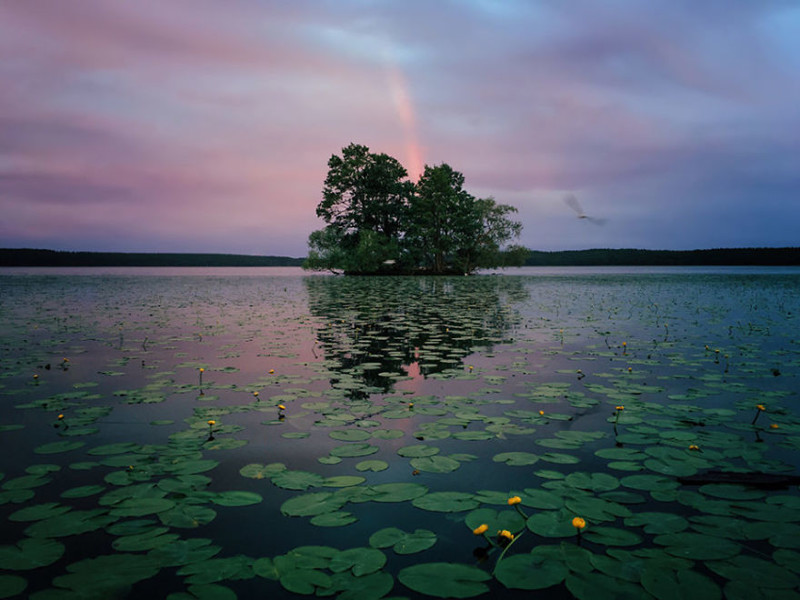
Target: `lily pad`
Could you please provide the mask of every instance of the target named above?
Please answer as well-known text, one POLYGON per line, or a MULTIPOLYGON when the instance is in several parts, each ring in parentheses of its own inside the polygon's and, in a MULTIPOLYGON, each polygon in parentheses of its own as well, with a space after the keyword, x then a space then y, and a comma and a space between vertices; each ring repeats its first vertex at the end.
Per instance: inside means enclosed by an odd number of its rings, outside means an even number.
POLYGON ((414 499, 412 503, 415 507, 436 512, 458 512, 475 509, 479 504, 472 494, 461 492, 434 492, 414 499))
POLYGON ((391 527, 379 530, 369 537, 369 545, 374 548, 384 548, 391 547, 395 553, 403 555, 408 554, 413 554, 427 549, 431 547, 436 543, 437 537, 435 533, 431 531, 423 529, 418 529, 413 532, 405 532, 397 528, 391 527))
POLYGON ((477 567, 463 564, 438 562, 440 563, 424 563, 404 568, 398 574, 398 580, 406 586, 419 593, 440 598, 470 598, 486 593, 490 589, 484 582, 490 580, 492 576, 477 567))
POLYGON ((281 506, 281 511, 284 515, 291 516, 314 516, 337 511, 345 504, 345 500, 334 494, 329 492, 321 492, 317 493, 310 493, 292 498, 284 502, 281 506))
POLYGON ((456 460, 445 456, 431 456, 429 457, 415 458, 410 461, 411 466, 420 471, 435 473, 448 473, 457 470, 462 464, 456 460))
POLYGON ((538 455, 526 452, 504 452, 494 456, 492 460, 495 462, 502 462, 510 466, 526 466, 534 464, 540 460, 538 455))
POLYGON ((508 588, 530 590, 548 588, 563 582, 570 570, 562 563, 551 560, 547 557, 530 554, 520 554, 506 557, 498 564, 494 574, 500 582, 508 588))
POLYGON ((390 465, 386 462, 381 460, 367 460, 359 462, 355 466, 356 470, 362 472, 366 471, 379 472, 387 469, 390 465))

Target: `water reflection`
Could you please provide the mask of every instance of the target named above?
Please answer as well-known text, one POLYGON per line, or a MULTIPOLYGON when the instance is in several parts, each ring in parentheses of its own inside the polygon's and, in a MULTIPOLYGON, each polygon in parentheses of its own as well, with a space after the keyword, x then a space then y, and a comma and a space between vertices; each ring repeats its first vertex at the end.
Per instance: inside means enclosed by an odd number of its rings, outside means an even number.
POLYGON ((363 398, 372 393, 390 392, 397 380, 409 376, 425 376, 463 367, 462 360, 478 347, 487 347, 511 339, 519 318, 512 305, 527 298, 528 294, 520 278, 487 276, 467 278, 430 277, 424 278, 377 278, 331 277, 305 279, 312 315, 324 319, 325 323, 317 332, 318 342, 324 352, 326 366, 338 376, 331 380, 332 386, 346 389, 350 397, 363 398))

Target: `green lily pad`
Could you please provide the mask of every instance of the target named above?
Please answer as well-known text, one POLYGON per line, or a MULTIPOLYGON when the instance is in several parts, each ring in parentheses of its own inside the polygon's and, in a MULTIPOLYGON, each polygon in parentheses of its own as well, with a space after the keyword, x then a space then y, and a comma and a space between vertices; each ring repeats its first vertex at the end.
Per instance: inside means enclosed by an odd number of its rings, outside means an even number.
POLYGON ((699 600, 719 600, 722 596, 721 591, 715 582, 705 575, 689 570, 680 570, 676 571, 646 567, 642 573, 641 580, 642 586, 651 594, 659 600, 670 600, 676 598, 699 600))
POLYGON ((110 514, 119 517, 135 517, 167 511, 175 506, 175 501, 165 498, 131 498, 114 505, 110 514))
POLYGON ((367 460, 359 462, 355 466, 356 470, 362 472, 366 471, 379 472, 387 469, 390 465, 386 462, 381 460, 367 460))
POLYGON ((566 476, 565 481, 570 486, 580 489, 593 491, 597 492, 610 491, 619 487, 620 483, 616 477, 605 473, 595 473, 573 472, 566 476))
POLYGON ((207 560, 188 564, 178 569, 177 574, 187 576, 186 581, 191 584, 208 584, 229 579, 234 580, 248 579, 253 577, 252 567, 253 559, 240 555, 223 558, 211 558, 207 560))
POLYGON ((536 488, 525 488, 521 495, 521 504, 524 506, 544 510, 560 509, 564 504, 563 498, 559 495, 553 492, 536 488))
POLYGON ((232 507, 247 506, 261 503, 263 499, 261 495, 255 492, 243 491, 224 491, 211 495, 209 498, 211 502, 218 505, 232 507))
POLYGON ((36 505, 28 506, 15 512, 8 516, 8 520, 22 522, 37 521, 61 515, 71 510, 70 506, 62 505, 58 503, 46 503, 36 505))
POLYGON ((463 564, 438 562, 440 563, 424 563, 404 568, 398 574, 398 580, 412 590, 425 595, 443 598, 470 598, 486 593, 490 589, 484 582, 490 580, 492 576, 477 567, 463 564))
POLYGON ((725 560, 708 562, 708 567, 715 573, 732 581, 745 584, 754 588, 781 589, 795 589, 800 583, 800 576, 773 563, 757 557, 739 555, 725 560))
POLYGON ((642 591, 640 586, 598 572, 582 573, 571 572, 565 580, 566 586, 570 593, 579 600, 605 600, 632 599, 642 598, 642 591))
POLYGON ((431 456, 429 457, 415 458, 410 461, 411 466, 420 471, 435 473, 448 473, 457 470, 461 465, 461 463, 446 456, 431 456))
POLYGON ((324 590, 331 587, 333 582, 329 575, 315 569, 295 569, 282 574, 280 578, 281 585, 287 590, 297 594, 310 595, 315 593, 315 591, 324 590))
POLYGON ((104 492, 107 488, 101 485, 85 485, 65 490, 61 495, 62 498, 82 498, 98 494, 104 492))
POLYGON ((532 554, 520 554, 505 557, 497 566, 495 570, 495 575, 500 582, 508 588, 529 590, 540 589, 545 589, 561 583, 570 571, 563 563, 553 561, 546 557, 532 554))
POLYGON ((26 589, 27 585, 27 580, 24 578, 16 575, 0 574, 0 598, 9 598, 18 595, 26 589))
POLYGON ((134 451, 140 448, 140 445, 132 442, 121 442, 123 443, 118 443, 95 447, 88 450, 87 453, 91 455, 98 455, 102 456, 122 454, 134 451))
POLYGON ((150 578, 156 575, 160 568, 152 559, 144 555, 118 553, 82 560, 67 566, 69 574, 56 577, 53 581, 54 586, 78 591, 82 594, 91 597, 116 597, 136 582, 150 578), (97 573, 102 573, 103 577, 98 577, 97 573))
POLYGON ((461 492, 433 492, 414 499, 411 503, 416 507, 425 510, 437 512, 458 512, 475 509, 479 504, 472 494, 461 492))
POLYGON ((642 540, 642 537, 631 531, 619 528, 596 526, 588 530, 582 535, 591 542, 611 546, 628 546, 640 544, 642 540))
POLYGON ((217 512, 206 506, 181 503, 169 510, 163 511, 158 513, 159 520, 165 525, 173 527, 192 529, 211 522, 215 519, 217 512))
POLYGON ((37 454, 56 454, 71 451, 85 446, 85 442, 69 440, 65 440, 57 442, 52 442, 38 446, 33 450, 37 454))
POLYGON ((0 546, 0 568, 17 571, 34 569, 52 564, 64 554, 65 549, 64 545, 57 541, 50 539, 33 537, 35 538, 24 538, 16 546, 8 545, 0 546))
POLYGON ((397 453, 401 456, 409 458, 414 458, 429 457, 438 454, 441 450, 437 447, 433 446, 429 446, 425 444, 419 444, 402 447, 397 450, 397 453))
POLYGON ((423 529, 418 529, 413 532, 405 532, 397 528, 391 527, 379 530, 369 537, 369 545, 374 548, 383 548, 392 547, 395 553, 403 555, 418 553, 431 547, 437 542, 437 535, 431 531, 423 529))
POLYGON ((317 493, 310 493, 292 498, 284 502, 281 506, 281 511, 284 515, 291 516, 314 516, 337 511, 344 505, 346 501, 333 493, 327 492, 321 492, 317 493))
POLYGON ((572 524, 573 514, 560 511, 550 511, 535 514, 530 516, 526 523, 527 528, 534 533, 543 537, 551 537, 555 538, 576 536, 576 531, 572 524))
POLYGON ((270 478, 288 469, 283 463, 273 463, 265 465, 263 464, 253 463, 244 466, 238 471, 242 476, 254 479, 259 479, 270 478))
POLYGON ((394 579, 389 573, 383 572, 377 572, 362 576, 357 577, 347 572, 337 573, 331 578, 333 582, 331 587, 341 591, 336 600, 378 600, 388 594, 394 585, 394 579))
POLYGON ((164 567, 176 567, 194 563, 203 562, 212 558, 221 551, 221 547, 217 546, 211 544, 211 540, 204 538, 191 538, 184 540, 178 540, 169 544, 152 549, 148 554, 156 563, 164 567))
POLYGON ((697 533, 681 532, 656 536, 653 541, 657 544, 665 546, 665 551, 674 556, 695 560, 714 560, 731 558, 739 554, 741 547, 736 543, 726 539, 697 533))
POLYGON ((294 490, 305 490, 311 487, 323 485, 325 480, 323 476, 310 472, 295 470, 284 470, 271 477, 272 484, 285 489, 294 490))
POLYGON ((345 430, 336 430, 329 432, 328 436, 335 440, 344 441, 355 441, 353 442, 363 441, 368 439, 373 436, 370 432, 358 429, 347 429, 345 430))
POLYGON ((428 493, 428 489, 425 485, 410 483, 388 483, 372 486, 373 495, 370 499, 377 502, 403 502, 416 499, 428 493))
POLYGON ((340 527, 348 525, 357 521, 357 517, 346 511, 337 511, 318 515, 311 518, 310 523, 315 526, 324 527, 340 527))
POLYGON ((342 458, 366 456, 378 452, 379 448, 366 443, 355 443, 334 447, 330 452, 331 455, 342 458))
POLYGON ((683 517, 677 514, 657 512, 641 512, 628 517, 624 521, 625 525, 629 527, 644 526, 644 532, 652 534, 662 534, 677 533, 683 531, 689 526, 689 522, 683 517))
POLYGON ((507 530, 516 533, 525 528, 525 519, 515 510, 510 509, 498 511, 490 508, 483 507, 472 511, 465 517, 465 523, 470 530, 474 530, 485 523, 488 527, 488 533, 493 534, 498 531, 503 530, 507 530))
POLYGON ((492 460, 495 462, 502 462, 510 466, 526 466, 534 464, 540 460, 538 455, 526 452, 504 452, 494 456, 492 460))
POLYGON ((369 574, 380 570, 386 563, 386 557, 384 553, 377 549, 369 547, 362 548, 353 548, 339 552, 330 559, 329 569, 335 573, 351 570, 353 574, 357 577, 369 574))

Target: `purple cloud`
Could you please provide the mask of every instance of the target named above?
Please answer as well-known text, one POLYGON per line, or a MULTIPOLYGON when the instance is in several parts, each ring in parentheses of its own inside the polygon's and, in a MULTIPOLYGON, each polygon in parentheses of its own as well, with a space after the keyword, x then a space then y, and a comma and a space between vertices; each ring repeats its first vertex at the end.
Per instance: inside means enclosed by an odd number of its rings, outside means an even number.
POLYGON ((798 140, 800 92, 795 73, 800 65, 800 10, 791 2, 734 3, 677 1, 596 3, 587 0, 492 3, 360 2, 285 3, 250 0, 230 5, 208 0, 124 3, 43 0, 2 4, 0 22, 0 245, 129 251, 205 251, 303 255, 308 233, 322 225, 314 216, 329 156, 352 141, 394 155, 411 169, 418 157, 431 164, 446 162, 464 173, 469 191, 518 206, 525 228, 522 242, 540 249, 634 246, 668 248, 755 245, 797 245, 798 140), (560 200, 568 190, 578 195, 588 211, 609 218, 606 227, 583 228, 560 200))

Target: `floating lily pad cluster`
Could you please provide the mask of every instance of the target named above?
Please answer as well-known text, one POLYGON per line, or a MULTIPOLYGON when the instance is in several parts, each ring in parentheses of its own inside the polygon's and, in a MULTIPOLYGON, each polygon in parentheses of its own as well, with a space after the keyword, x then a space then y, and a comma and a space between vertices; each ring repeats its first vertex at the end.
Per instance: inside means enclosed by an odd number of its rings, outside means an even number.
POLYGON ((368 279, 224 276, 4 276, 2 336, 10 357, 0 375, 0 396, 8 407, 0 427, 0 511, 4 524, 0 550, 0 597, 89 598, 162 596, 174 600, 251 597, 253 590, 283 597, 310 595, 366 600, 397 595, 468 597, 547 588, 579 598, 656 597, 793 597, 800 587, 800 420, 796 411, 799 356, 796 328, 798 276, 732 274, 368 279))

